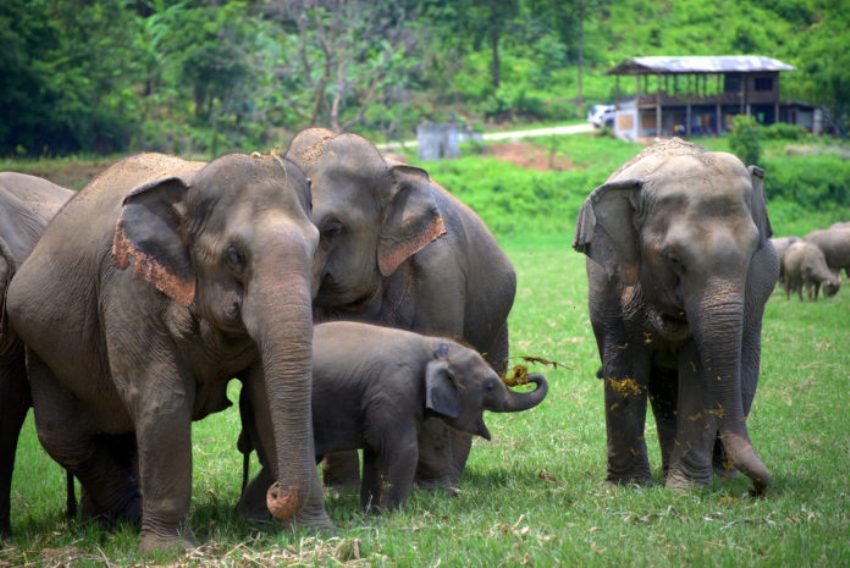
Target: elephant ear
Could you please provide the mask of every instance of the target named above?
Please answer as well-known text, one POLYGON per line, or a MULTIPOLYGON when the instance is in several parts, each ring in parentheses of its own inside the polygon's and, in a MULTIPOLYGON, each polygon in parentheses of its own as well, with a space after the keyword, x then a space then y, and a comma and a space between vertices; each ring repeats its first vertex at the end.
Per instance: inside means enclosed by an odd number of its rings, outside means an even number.
POLYGON ((395 190, 386 209, 379 238, 377 255, 379 268, 382 276, 389 277, 406 259, 420 251, 446 232, 442 216, 431 193, 431 181, 426 171, 412 166, 397 164, 390 168, 395 190))
POLYGON ((764 188, 764 178, 765 172, 762 168, 752 165, 747 168, 750 174, 753 192, 750 207, 752 216, 760 234, 760 241, 763 242, 772 236, 772 228, 769 220, 766 203, 766 198, 764 188))
POLYGON ((123 270, 129 266, 129 256, 134 257, 134 276, 148 282, 172 299, 183 305, 190 305, 195 298, 196 282, 189 252, 182 236, 182 216, 179 206, 188 188, 184 181, 176 177, 169 177, 144 184, 134 189, 124 198, 122 212, 117 222, 112 251, 115 266, 123 270))
POLYGON ((596 188, 588 197, 582 207, 577 220, 573 243, 573 249, 583 253, 604 268, 609 278, 616 276, 624 284, 629 286, 636 284, 639 273, 639 260, 638 235, 634 223, 635 203, 643 182, 636 180, 627 180, 606 183, 596 188))
POLYGON ((435 359, 428 362, 426 366, 425 382, 426 398, 426 408, 449 418, 456 418, 460 412, 460 395, 449 370, 448 362, 443 359, 435 359))

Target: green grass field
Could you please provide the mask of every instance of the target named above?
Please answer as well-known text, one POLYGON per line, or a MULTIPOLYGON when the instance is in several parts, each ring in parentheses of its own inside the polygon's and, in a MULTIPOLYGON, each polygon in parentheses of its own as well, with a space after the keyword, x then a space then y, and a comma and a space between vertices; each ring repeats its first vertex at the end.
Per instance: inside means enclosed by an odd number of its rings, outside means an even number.
MULTIPOLYGON (((749 498, 745 478, 720 483, 682 495, 663 488, 612 488, 604 485, 605 441, 601 383, 593 377, 598 361, 587 315, 583 258, 570 250, 565 236, 507 240, 504 244, 519 273, 519 291, 511 319, 513 356, 537 355, 560 362, 564 367, 543 370, 550 381, 550 397, 537 409, 518 415, 488 415, 493 442, 476 442, 457 498, 418 491, 403 512, 383 518, 361 515, 356 494, 328 495, 325 503, 339 530, 334 537, 281 533, 271 524, 247 524, 233 514, 240 483, 240 457, 235 448, 239 420, 234 407, 194 425, 194 491, 191 524, 201 548, 187 560, 199 563, 355 563, 412 566, 459 565, 743 565, 847 565, 850 561, 850 436, 849 432, 850 295, 846 291, 827 301, 801 303, 778 293, 771 298, 765 319, 762 379, 749 425, 754 444, 776 479, 766 498, 749 498)), ((0 551, 0 564, 121 563, 142 562, 135 550, 138 533, 128 526, 110 532, 99 526, 63 521, 64 476, 38 446, 30 419, 21 440, 13 492, 13 521, 18 537, 0 551)), ((654 429, 646 432, 656 481, 660 478, 660 463, 654 429)), ((163 555, 143 560, 173 562, 180 558, 163 555)))
MULTIPOLYGON (((487 415, 493 442, 476 441, 458 497, 417 491, 403 511, 383 518, 360 514, 357 494, 326 495, 326 506, 339 531, 333 536, 281 532, 274 524, 243 523, 233 513, 241 482, 241 457, 235 447, 240 424, 235 407, 206 419, 194 426, 194 491, 190 523, 200 548, 187 557, 165 554, 143 557, 136 553, 138 531, 130 527, 107 528, 64 520, 64 473, 40 449, 29 417, 20 442, 12 496, 14 540, 0 546, 0 565, 25 565, 169 563, 255 565, 281 564, 438 566, 595 565, 632 566, 850 565, 850 281, 834 299, 802 303, 776 292, 768 304, 764 325, 761 382, 748 427, 755 446, 775 480, 765 498, 750 498, 745 477, 680 494, 663 488, 611 488, 604 483, 606 451, 601 382, 593 378, 599 362, 587 315, 584 258, 570 249, 572 220, 585 194, 637 148, 609 140, 603 166, 592 166, 593 153, 577 150, 570 155, 578 167, 571 173, 521 173, 520 168, 472 158, 431 167, 433 176, 474 204, 479 198, 487 221, 499 227, 498 235, 518 271, 518 293, 510 320, 513 364, 523 355, 536 355, 559 362, 558 369, 535 367, 550 379, 549 398, 538 408, 518 415, 487 415), (490 210, 475 181, 489 171, 490 177, 501 177, 505 195, 517 190, 517 184, 529 183, 541 201, 528 213, 519 194, 490 210)), ((808 230, 849 213, 845 210, 810 211, 773 221, 778 233, 808 230)), ((651 418, 647 438, 655 479, 660 482, 660 458, 651 418)), ((580 143, 571 140, 558 150, 567 153, 580 143)))

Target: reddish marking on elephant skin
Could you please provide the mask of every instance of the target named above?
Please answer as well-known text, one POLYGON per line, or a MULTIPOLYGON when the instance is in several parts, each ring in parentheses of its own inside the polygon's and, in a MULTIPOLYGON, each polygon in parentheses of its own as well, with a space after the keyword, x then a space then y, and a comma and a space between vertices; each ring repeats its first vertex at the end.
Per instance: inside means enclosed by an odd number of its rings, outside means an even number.
POLYGON ((429 244, 445 234, 446 232, 443 218, 439 216, 429 223, 426 229, 414 235, 405 241, 389 248, 378 260, 380 272, 385 277, 389 276, 409 257, 423 249, 429 244))
POLYGON ((288 520, 294 517, 301 505, 296 491, 294 487, 290 487, 285 491, 282 490, 279 482, 276 482, 269 487, 267 494, 267 508, 274 517, 279 520, 288 520))
POLYGON ((129 256, 135 257, 134 277, 142 279, 152 284, 160 291, 181 304, 187 306, 191 304, 195 297, 196 285, 194 279, 182 280, 169 273, 161 264, 152 257, 135 249, 127 237, 119 220, 116 225, 116 230, 112 250, 114 265, 120 269, 126 269, 129 265, 129 256))

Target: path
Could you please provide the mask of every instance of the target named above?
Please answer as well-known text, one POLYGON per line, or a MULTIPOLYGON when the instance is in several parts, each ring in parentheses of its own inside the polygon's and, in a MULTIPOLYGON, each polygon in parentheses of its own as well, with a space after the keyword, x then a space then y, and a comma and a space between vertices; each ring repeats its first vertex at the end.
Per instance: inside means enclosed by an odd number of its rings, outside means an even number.
MULTIPOLYGON (((595 128, 589 124, 580 124, 524 130, 500 132, 484 133, 482 138, 486 141, 496 141, 513 140, 530 137, 548 136, 555 135, 569 135, 592 132, 595 128)), ((415 147, 418 142, 414 139, 409 141, 378 144, 377 146, 379 150, 394 150, 394 149, 415 147)))

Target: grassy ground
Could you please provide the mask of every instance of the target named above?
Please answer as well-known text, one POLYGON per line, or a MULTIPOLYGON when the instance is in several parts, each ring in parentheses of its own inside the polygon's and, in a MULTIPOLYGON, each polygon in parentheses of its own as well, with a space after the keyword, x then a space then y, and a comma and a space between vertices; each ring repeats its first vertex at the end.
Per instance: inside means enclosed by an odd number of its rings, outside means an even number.
MULTIPOLYGON (((356 494, 328 495, 326 507, 339 528, 335 537, 316 539, 313 535, 280 533, 274 526, 241 522, 232 512, 240 487, 240 459, 235 447, 239 419, 234 408, 197 423, 194 432, 195 475, 191 524, 202 548, 187 559, 199 563, 355 563, 403 566, 557 564, 580 565, 848 565, 850 558, 850 491, 847 484, 850 456, 848 422, 850 295, 846 291, 827 301, 801 303, 776 293, 768 305, 764 328, 763 374, 749 426, 754 443, 776 480, 766 499, 749 498, 745 479, 722 482, 680 496, 661 486, 643 489, 614 489, 602 484, 605 468, 605 441, 601 384, 593 377, 598 363, 587 315, 583 257, 570 251, 565 236, 506 240, 504 244, 519 273, 519 292, 511 318, 513 355, 539 355, 562 363, 562 368, 545 370, 551 385, 549 397, 538 409, 518 415, 489 415, 493 442, 476 441, 458 498, 418 491, 403 512, 382 519, 358 513, 356 494)), ((18 537, 0 551, 0 565, 78 563, 175 562, 180 558, 164 554, 143 560, 135 551, 137 531, 125 526, 113 531, 63 520, 63 474, 39 448, 29 420, 21 440, 13 494, 13 521, 18 537)), ((656 479, 661 475, 655 432, 646 432, 656 479)))

